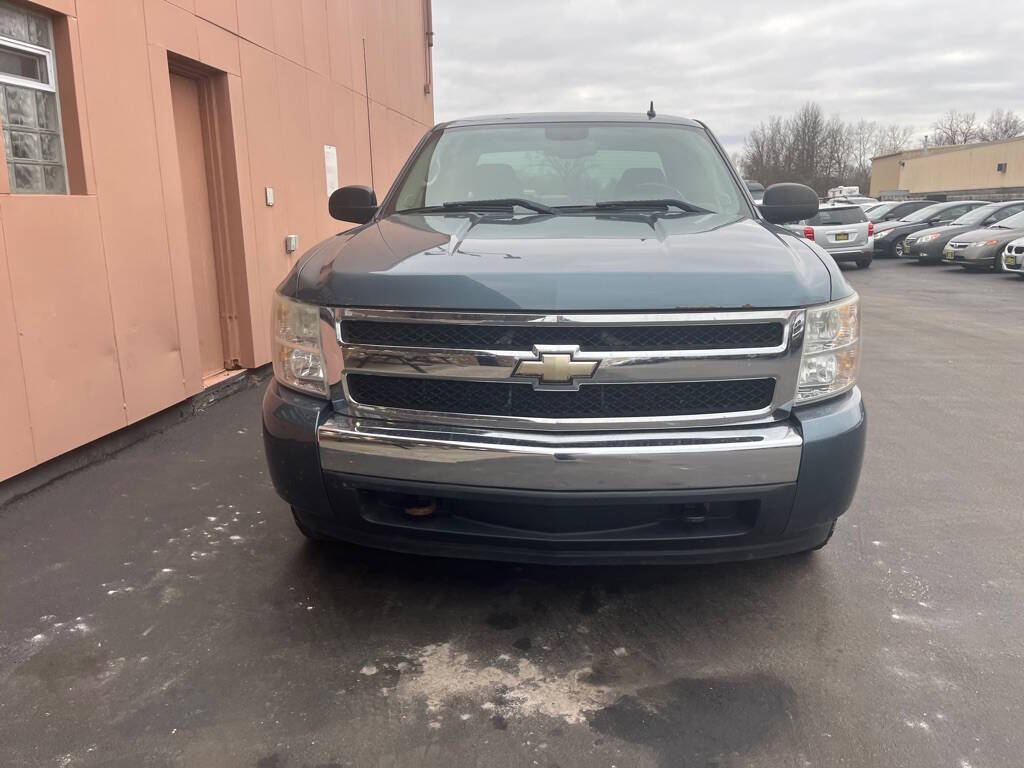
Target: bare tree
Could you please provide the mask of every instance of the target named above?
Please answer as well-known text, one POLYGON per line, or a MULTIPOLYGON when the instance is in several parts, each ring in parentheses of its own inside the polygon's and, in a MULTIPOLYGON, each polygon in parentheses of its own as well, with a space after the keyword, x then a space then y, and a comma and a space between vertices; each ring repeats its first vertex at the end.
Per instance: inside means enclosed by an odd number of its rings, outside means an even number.
POLYGON ((992 111, 986 123, 979 129, 979 138, 984 141, 993 141, 1012 138, 1024 134, 1024 121, 1011 110, 996 109, 992 111))
POLYGON ((870 184, 872 157, 901 151, 909 146, 913 133, 912 127, 898 124, 881 125, 871 121, 861 120, 856 123, 846 123, 837 115, 826 119, 820 105, 809 101, 788 118, 773 116, 753 129, 746 138, 740 164, 744 177, 761 181, 767 185, 781 181, 792 181, 807 184, 821 193, 833 186, 854 184, 866 191, 870 184))
POLYGON ((906 149, 913 135, 913 127, 894 123, 880 127, 876 137, 874 156, 897 153, 906 149))
POLYGON ((861 119, 855 124, 849 125, 851 145, 851 161, 856 168, 870 168, 872 159, 876 154, 876 149, 879 143, 878 138, 880 126, 875 122, 861 119))
POLYGON ((875 121, 862 120, 848 126, 850 141, 850 168, 846 183, 858 186, 865 193, 870 186, 870 181, 872 166, 872 160, 877 154, 876 150, 879 144, 880 127, 875 121))
POLYGON ((866 186, 870 178, 871 158, 876 152, 880 130, 876 124, 863 121, 856 125, 848 125, 837 116, 826 119, 820 105, 809 102, 788 118, 773 116, 752 130, 745 142, 741 165, 745 177, 759 180, 767 185, 781 181, 793 181, 806 184, 822 193, 831 186, 853 183, 866 186))
POLYGON ((818 181, 827 187, 845 182, 851 170, 851 160, 853 153, 853 141, 851 131, 838 115, 833 115, 824 126, 821 143, 821 157, 819 158, 818 181))
POLYGON ((933 124, 933 139, 935 145, 948 145, 967 144, 979 140, 980 134, 975 112, 959 112, 954 109, 950 109, 933 124))
POLYGON ((795 181, 813 186, 818 180, 822 150, 822 142, 825 130, 825 118, 820 105, 809 101, 803 105, 788 122, 788 132, 791 138, 789 146, 789 167, 795 181))
POLYGON ((772 115, 767 122, 763 122, 754 128, 746 138, 740 164, 743 176, 748 179, 758 180, 767 185, 788 179, 788 169, 784 167, 784 159, 789 153, 788 147, 789 141, 787 130, 782 118, 772 115))

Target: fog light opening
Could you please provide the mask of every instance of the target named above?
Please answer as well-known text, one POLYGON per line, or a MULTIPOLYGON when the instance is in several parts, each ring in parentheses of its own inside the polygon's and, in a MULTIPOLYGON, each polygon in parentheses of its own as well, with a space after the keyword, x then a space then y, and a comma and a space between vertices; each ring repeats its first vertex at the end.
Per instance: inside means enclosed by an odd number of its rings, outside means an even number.
POLYGON ((437 510, 437 499, 428 497, 412 497, 409 504, 404 507, 404 512, 409 516, 418 518, 432 516, 437 510))
POLYGON ((706 522, 710 514, 709 503, 697 503, 695 504, 688 504, 684 505, 684 510, 683 514, 684 520, 687 524, 700 524, 706 522))

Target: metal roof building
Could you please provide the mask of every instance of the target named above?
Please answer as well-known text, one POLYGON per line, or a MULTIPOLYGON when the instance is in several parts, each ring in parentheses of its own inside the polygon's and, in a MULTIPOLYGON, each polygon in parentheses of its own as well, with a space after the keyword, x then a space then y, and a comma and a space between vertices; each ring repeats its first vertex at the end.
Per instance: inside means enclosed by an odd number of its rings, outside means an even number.
POLYGON ((929 197, 937 200, 981 198, 992 200, 1024 198, 1024 136, 998 141, 910 150, 874 158, 872 162, 871 196, 881 199, 899 199, 909 197, 929 197))

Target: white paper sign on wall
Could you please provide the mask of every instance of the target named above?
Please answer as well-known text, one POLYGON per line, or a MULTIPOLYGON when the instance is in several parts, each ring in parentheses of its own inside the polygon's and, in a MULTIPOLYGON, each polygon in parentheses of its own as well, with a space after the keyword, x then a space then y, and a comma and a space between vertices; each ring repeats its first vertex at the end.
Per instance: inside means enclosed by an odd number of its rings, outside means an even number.
POLYGON ((339 188, 339 172, 337 154, 337 147, 330 145, 324 145, 324 150, 326 181, 326 188, 328 197, 339 188))

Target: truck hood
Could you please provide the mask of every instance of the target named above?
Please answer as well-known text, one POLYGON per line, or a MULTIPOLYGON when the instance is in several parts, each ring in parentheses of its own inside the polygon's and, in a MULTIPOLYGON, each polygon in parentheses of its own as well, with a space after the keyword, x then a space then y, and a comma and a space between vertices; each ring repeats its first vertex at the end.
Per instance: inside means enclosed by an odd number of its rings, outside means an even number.
POLYGON ((543 311, 780 308, 822 303, 852 293, 832 259, 794 234, 753 219, 719 214, 651 216, 603 213, 598 215, 528 216, 395 214, 340 234, 315 246, 299 261, 279 290, 299 300, 331 306, 480 310, 532 310, 543 311))

